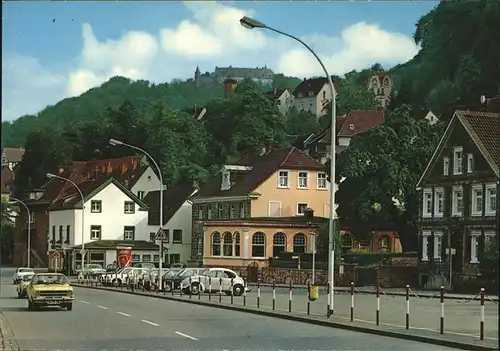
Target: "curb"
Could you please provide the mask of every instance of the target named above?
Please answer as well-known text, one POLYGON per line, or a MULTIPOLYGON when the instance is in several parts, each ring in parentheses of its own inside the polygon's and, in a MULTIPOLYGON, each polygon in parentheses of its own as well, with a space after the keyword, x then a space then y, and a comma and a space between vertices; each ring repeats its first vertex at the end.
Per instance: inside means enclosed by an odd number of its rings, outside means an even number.
MULTIPOLYGON (((445 292, 444 299, 453 300, 469 300, 475 297, 473 296, 458 296, 448 295, 447 296, 445 292)), ((436 291, 436 293, 432 295, 428 293, 424 293, 418 294, 419 298, 431 298, 440 299, 439 291, 436 291)), ((406 292, 387 292, 381 289, 381 296, 385 295, 390 296, 406 296, 406 292)), ((357 290, 356 293, 359 294, 365 294, 376 295, 376 290, 365 291, 367 290, 357 290)), ((343 287, 339 288, 334 288, 335 292, 348 292, 350 287, 343 287)), ((290 285, 282 284, 276 284, 275 287, 282 289, 288 289, 290 285)), ((292 289, 301 289, 306 290, 307 286, 298 285, 294 285, 292 289)), ((498 302, 499 298, 495 296, 488 296, 491 301, 498 302)), ((262 287, 271 287, 274 285, 267 283, 259 285, 262 287)), ((249 283, 246 285, 253 287, 257 287, 257 283, 249 283)), ((327 292, 327 288, 320 285, 320 291, 324 291, 327 292)), ((484 302, 489 302, 486 298, 484 302)), ((409 295, 411 296, 417 297, 418 296, 413 295, 409 295)))
POLYGON ((323 320, 287 314, 277 311, 273 311, 259 310, 242 306, 230 305, 226 305, 205 301, 190 299, 185 299, 163 295, 158 295, 142 292, 122 290, 76 284, 72 283, 71 285, 77 287, 103 291, 118 292, 132 295, 149 297, 198 305, 208 307, 230 310, 264 316, 312 324, 322 326, 347 330, 358 332, 383 336, 406 340, 409 340, 464 350, 470 350, 485 351, 498 350, 497 348, 484 345, 479 345, 472 343, 467 343, 412 334, 412 333, 399 332, 359 326, 327 320, 323 320))

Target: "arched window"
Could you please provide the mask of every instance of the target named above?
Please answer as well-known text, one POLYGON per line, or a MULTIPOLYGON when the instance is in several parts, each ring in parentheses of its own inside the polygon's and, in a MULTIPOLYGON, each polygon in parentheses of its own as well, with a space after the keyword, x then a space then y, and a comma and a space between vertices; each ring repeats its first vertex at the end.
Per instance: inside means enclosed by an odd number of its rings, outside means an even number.
POLYGON ((343 248, 347 248, 351 249, 353 246, 353 239, 351 235, 347 233, 341 235, 341 245, 343 248))
POLYGON ((233 242, 232 233, 229 232, 225 232, 223 235, 223 256, 232 256, 233 254, 233 242))
POLYGON ((234 241, 234 247, 235 251, 234 252, 234 256, 239 257, 240 255, 240 236, 239 232, 235 232, 233 235, 234 241))
POLYGON ((261 232, 257 232, 253 234, 252 239, 252 257, 266 257, 266 237, 265 233, 261 232))
POLYGON ((273 239, 273 257, 277 257, 281 252, 286 252, 286 237, 285 233, 279 232, 274 234, 273 239))
POLYGON ((390 252, 391 250, 391 240, 389 236, 385 235, 379 238, 379 251, 384 252, 390 252))
POLYGON ((220 256, 221 254, 221 236, 219 232, 216 232, 212 233, 212 239, 211 237, 212 243, 212 251, 211 249, 212 256, 220 256))
POLYGON ((293 252, 296 253, 305 253, 306 251, 306 238, 305 234, 301 233, 297 233, 294 237, 293 242, 293 252))

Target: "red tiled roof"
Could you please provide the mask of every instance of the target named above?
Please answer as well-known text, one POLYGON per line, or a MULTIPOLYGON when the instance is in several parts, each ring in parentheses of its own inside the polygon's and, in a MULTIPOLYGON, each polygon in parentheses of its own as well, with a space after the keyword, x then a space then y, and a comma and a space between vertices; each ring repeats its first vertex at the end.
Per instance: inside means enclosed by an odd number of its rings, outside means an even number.
POLYGON ((323 170, 324 166, 313 158, 294 147, 281 149, 274 150, 262 156, 256 155, 248 155, 236 163, 237 165, 253 167, 251 171, 238 171, 231 175, 231 181, 235 184, 228 190, 221 190, 222 173, 214 179, 204 185, 194 197, 198 198, 224 196, 244 196, 249 194, 265 181, 275 172, 279 169, 302 170, 323 170))
POLYGON ((6 156, 8 162, 12 162, 17 163, 21 161, 24 154, 25 153, 25 149, 21 148, 3 148, 2 152, 4 152, 6 156))
POLYGON ((10 193, 10 189, 9 188, 14 178, 14 174, 10 168, 6 166, 3 166, 1 172, 1 193, 4 194, 10 193))
POLYGON ((355 135, 363 132, 371 128, 375 127, 384 122, 385 118, 384 111, 372 110, 351 110, 347 115, 340 129, 336 136, 346 136, 351 137, 355 135))

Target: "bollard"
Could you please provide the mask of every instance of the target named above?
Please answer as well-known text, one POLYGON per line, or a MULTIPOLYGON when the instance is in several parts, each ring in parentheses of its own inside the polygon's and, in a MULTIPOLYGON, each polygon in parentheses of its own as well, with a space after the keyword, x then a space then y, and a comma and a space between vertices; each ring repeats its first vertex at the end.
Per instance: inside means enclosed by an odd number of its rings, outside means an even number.
POLYGON ((174 295, 174 290, 175 286, 174 281, 173 279, 171 282, 171 291, 173 297, 174 295))
MULTIPOLYGON (((308 298, 307 301, 307 315, 310 315, 310 298, 308 298)), ((311 287, 309 280, 307 283, 308 295, 310 295, 311 287)))
POLYGON ((181 279, 180 286, 180 296, 182 299, 183 293, 183 283, 181 279))
POLYGON ((257 285, 257 308, 261 307, 260 306, 260 278, 258 278, 257 285))
POLYGON ((276 280, 274 277, 273 279, 272 292, 273 292, 272 309, 273 310, 275 310, 276 302, 276 285, 275 287, 276 280))
POLYGON ((223 289, 222 282, 222 278, 219 278, 219 302, 222 302, 222 297, 223 289))
MULTIPOLYGON (((202 286, 199 280, 198 283, 198 300, 201 300, 201 294, 202 286)), ((203 286, 204 288, 206 287, 204 286, 203 286)), ((205 289, 202 290, 205 291, 205 289)))
POLYGON ((440 326, 440 334, 444 334, 444 286, 441 286, 440 289, 440 303, 441 309, 440 326))
POLYGON ((243 300, 243 306, 246 306, 246 296, 247 282, 245 278, 244 280, 244 285, 243 300))
POLYGON ((376 314, 376 325, 379 325, 380 321, 380 284, 377 284, 376 297, 377 301, 376 314))
POLYGON ((410 303, 409 299, 410 291, 410 286, 408 285, 406 285, 406 318, 405 327, 408 331, 409 327, 410 311, 410 303))
POLYGON ((209 291, 208 291, 209 293, 209 301, 211 301, 212 285, 212 279, 213 278, 209 277, 209 289, 208 287, 209 291))
POLYGON ((233 286, 234 282, 232 277, 231 280, 231 306, 234 302, 234 293, 233 295, 234 288, 233 290, 234 284, 233 286))
POLYGON ((326 285, 327 289, 327 301, 328 299, 327 306, 327 318, 331 317, 330 316, 330 299, 331 301, 330 293, 330 284, 328 281, 326 285))
POLYGON ((189 298, 192 299, 192 295, 191 291, 192 285, 192 278, 190 275, 189 280, 189 298))
POLYGON ((163 275, 161 278, 160 276, 160 287, 159 291, 163 291, 165 295, 166 291, 165 293, 165 287, 164 285, 165 283, 163 275))
POLYGON ((145 279, 144 274, 142 278, 143 280, 142 287, 142 291, 145 292, 145 279))
POLYGON ((350 321, 353 322, 354 320, 354 282, 351 282, 350 285, 351 302, 350 313, 350 321))
POLYGON ((483 288, 481 288, 480 293, 480 311, 480 340, 484 340, 484 326, 485 310, 484 305, 485 289, 483 288))
POLYGON ((292 282, 290 279, 289 288, 289 303, 288 305, 289 309, 288 307, 289 312, 292 312, 292 282))

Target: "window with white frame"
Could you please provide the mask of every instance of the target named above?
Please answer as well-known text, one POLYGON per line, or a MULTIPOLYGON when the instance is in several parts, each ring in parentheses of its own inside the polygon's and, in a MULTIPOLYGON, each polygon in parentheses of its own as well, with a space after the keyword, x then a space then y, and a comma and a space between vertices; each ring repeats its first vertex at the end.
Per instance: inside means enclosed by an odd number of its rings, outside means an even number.
POLYGON ((443 160, 443 175, 447 176, 448 174, 449 176, 449 157, 444 157, 443 160))
POLYGON ((497 184, 493 183, 491 184, 487 184, 486 186, 485 207, 485 215, 491 216, 496 214, 497 200, 498 202, 497 195, 496 185, 497 184))
POLYGON ((308 204, 306 203, 298 203, 297 206, 297 213, 295 214, 300 215, 304 215, 306 208, 307 210, 308 204))
POLYGON ((144 199, 145 193, 144 191, 139 191, 137 192, 137 196, 140 200, 144 199))
POLYGON ((462 174, 463 162, 463 148, 461 147, 455 147, 453 150, 453 174, 456 175, 462 174))
POLYGON ((438 261, 441 261, 442 257, 442 245, 443 233, 441 232, 434 232, 434 256, 433 258, 438 261))
POLYGON ((132 201, 125 201, 124 204, 124 213, 127 214, 134 214, 135 212, 135 203, 132 201))
POLYGON ((422 217, 427 218, 431 217, 432 215, 432 189, 424 189, 423 192, 423 196, 422 213, 422 217))
POLYGON ((91 212, 94 213, 101 213, 102 211, 102 201, 100 200, 92 200, 91 203, 91 212))
POLYGON ((304 171, 299 171, 298 174, 298 182, 297 187, 301 189, 307 189, 308 185, 308 172, 304 171))
POLYGON ((431 232, 429 231, 424 231, 421 233, 422 237, 422 247, 421 260, 424 261, 428 261, 428 240, 431 235, 431 232))
POLYGON ((124 229, 124 240, 135 240, 135 227, 133 226, 125 226, 124 229))
POLYGON ((473 171, 474 166, 473 159, 474 161, 473 155, 472 153, 468 153, 467 156, 467 173, 472 173, 473 171))
POLYGON ((480 216, 482 215, 483 207, 484 196, 483 195, 483 188, 482 184, 477 184, 479 185, 473 185, 471 191, 471 197, 472 201, 471 214, 473 216, 480 216))
POLYGON ((455 187, 453 188, 452 197, 452 216, 463 216, 463 190, 461 186, 459 187, 455 187))
POLYGON ((320 189, 327 189, 327 177, 326 173, 322 172, 319 172, 317 175, 317 188, 320 189))
POLYGON ((444 211, 444 189, 442 188, 437 188, 435 189, 434 198, 434 217, 438 217, 439 218, 443 217, 444 211))
POLYGON ((99 225, 92 225, 91 228, 90 233, 91 231, 91 240, 100 240, 101 238, 101 226, 99 225))
POLYGON ((289 173, 290 172, 281 170, 281 171, 278 172, 278 187, 281 188, 288 188, 289 186, 289 173))
POLYGON ((481 231, 472 231, 470 234, 470 263, 479 263, 478 257, 479 251, 479 242, 481 234, 481 231))

